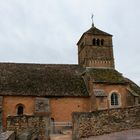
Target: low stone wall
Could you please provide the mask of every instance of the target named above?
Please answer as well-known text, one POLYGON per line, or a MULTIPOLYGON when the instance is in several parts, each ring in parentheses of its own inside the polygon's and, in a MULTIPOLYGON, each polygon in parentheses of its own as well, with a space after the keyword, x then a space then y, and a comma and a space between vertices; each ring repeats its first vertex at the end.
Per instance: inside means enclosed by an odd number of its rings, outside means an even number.
POLYGON ((0 133, 0 140, 15 140, 15 135, 14 131, 7 131, 0 133))
POLYGON ((12 131, 14 131, 16 134, 16 139, 19 140, 34 140, 36 138, 39 140, 47 140, 49 135, 50 127, 50 118, 48 113, 48 116, 30 116, 26 115, 20 116, 9 116, 7 119, 7 130, 12 131))
POLYGON ((116 132, 124 130, 133 129, 135 128, 140 129, 140 106, 136 106, 136 107, 123 108, 122 110, 121 108, 106 110, 90 112, 75 112, 72 114, 73 120, 73 140, 79 140, 80 138, 92 136, 105 134, 106 133, 116 132))

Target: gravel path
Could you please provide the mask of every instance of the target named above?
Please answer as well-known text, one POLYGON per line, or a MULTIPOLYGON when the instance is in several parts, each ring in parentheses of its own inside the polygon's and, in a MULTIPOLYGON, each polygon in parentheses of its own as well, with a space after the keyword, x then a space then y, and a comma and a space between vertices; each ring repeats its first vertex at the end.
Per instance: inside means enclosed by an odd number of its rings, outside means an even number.
POLYGON ((110 133, 112 134, 107 134, 100 136, 96 136, 88 138, 84 138, 80 140, 140 140, 140 129, 135 129, 133 130, 129 130, 120 132, 110 133))

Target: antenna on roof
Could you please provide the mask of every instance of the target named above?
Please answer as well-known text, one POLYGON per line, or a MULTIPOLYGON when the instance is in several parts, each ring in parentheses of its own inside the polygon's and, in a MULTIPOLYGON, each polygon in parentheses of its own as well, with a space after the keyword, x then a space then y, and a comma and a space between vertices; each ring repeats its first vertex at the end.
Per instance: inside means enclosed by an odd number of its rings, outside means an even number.
POLYGON ((94 15, 92 13, 91 17, 92 21, 92 27, 94 27, 94 23, 93 19, 94 15))

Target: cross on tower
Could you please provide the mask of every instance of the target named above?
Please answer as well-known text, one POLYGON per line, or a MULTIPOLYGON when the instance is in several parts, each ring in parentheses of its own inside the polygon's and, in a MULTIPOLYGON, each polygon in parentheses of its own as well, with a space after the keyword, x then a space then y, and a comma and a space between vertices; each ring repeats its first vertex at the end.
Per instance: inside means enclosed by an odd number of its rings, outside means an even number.
POLYGON ((91 17, 92 21, 92 27, 94 27, 94 23, 93 19, 94 15, 92 13, 91 17))

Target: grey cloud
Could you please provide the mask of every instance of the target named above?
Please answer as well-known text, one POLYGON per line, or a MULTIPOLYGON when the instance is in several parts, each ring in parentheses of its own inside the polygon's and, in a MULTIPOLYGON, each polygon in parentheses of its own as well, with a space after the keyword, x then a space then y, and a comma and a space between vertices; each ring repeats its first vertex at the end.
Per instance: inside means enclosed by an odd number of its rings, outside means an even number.
POLYGON ((69 0, 71 1, 61 0, 58 1, 54 0, 11 0, 0 0, 0 62, 10 62, 43 63, 77 63, 77 49, 76 44, 83 32, 90 28, 91 24, 91 13, 94 12, 94 20, 96 27, 101 29, 114 35, 113 39, 115 60, 116 64, 116 68, 126 76, 131 78, 139 84, 140 84, 140 67, 139 62, 140 58, 139 54, 140 50, 139 43, 140 42, 139 38, 140 34, 139 30, 140 20, 139 21, 140 13, 140 8, 139 10, 140 1, 138 0, 129 1, 127 0, 87 0, 69 0))

